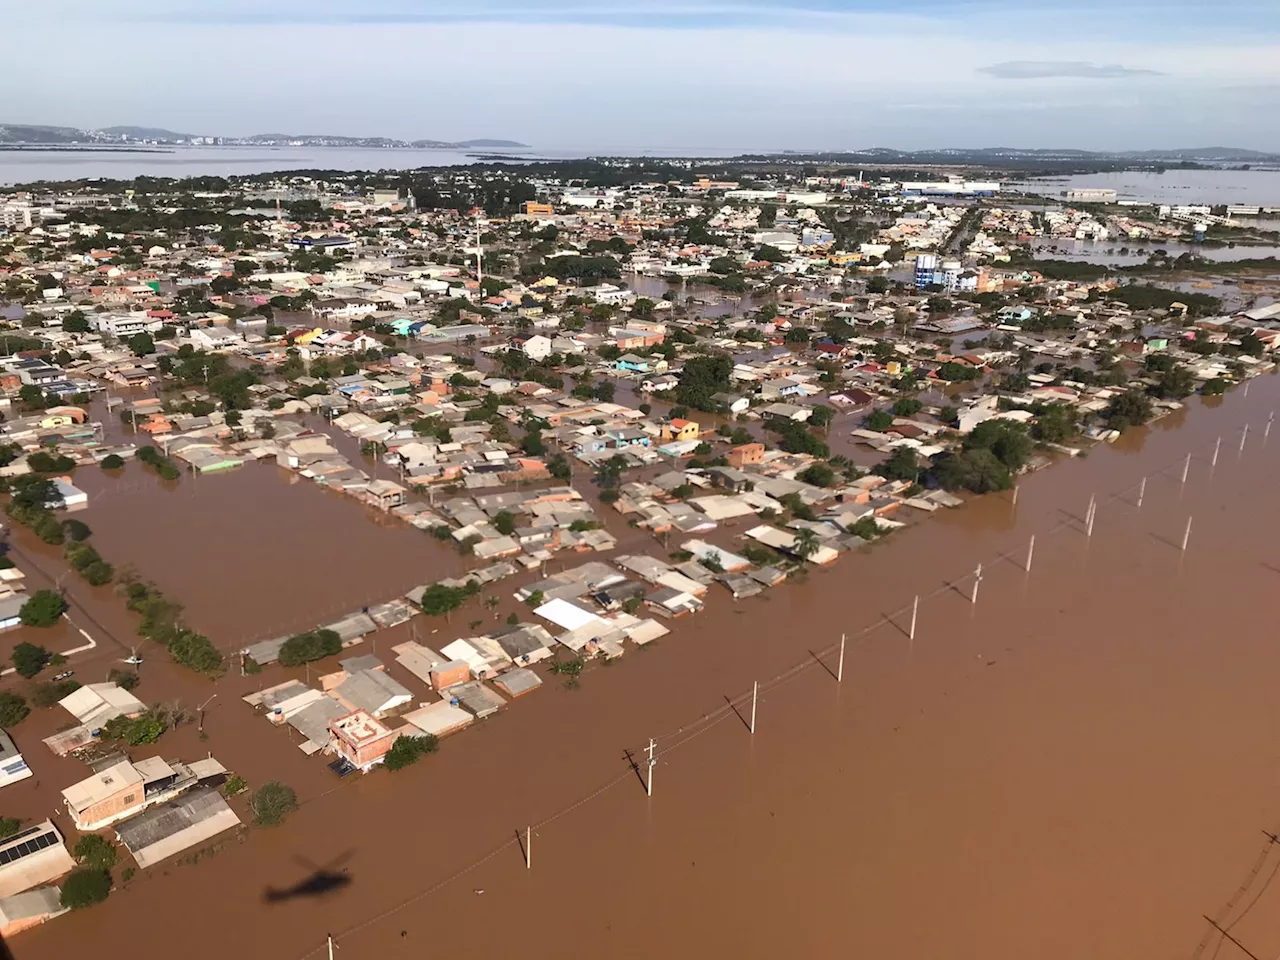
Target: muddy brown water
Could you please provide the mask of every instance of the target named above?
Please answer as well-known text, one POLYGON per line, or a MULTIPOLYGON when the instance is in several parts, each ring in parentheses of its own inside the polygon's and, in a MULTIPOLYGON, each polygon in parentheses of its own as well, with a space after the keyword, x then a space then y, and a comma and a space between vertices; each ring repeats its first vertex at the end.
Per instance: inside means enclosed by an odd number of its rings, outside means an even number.
MULTIPOLYGON (((177 674, 153 650, 139 692, 145 699, 217 695, 201 742, 190 725, 166 735, 152 752, 187 757, 209 750, 255 784, 273 775, 297 787, 305 805, 283 828, 256 830, 196 865, 161 865, 121 886, 105 904, 19 935, 11 945, 19 960, 65 957, 79 944, 128 941, 138 956, 168 956, 178 935, 186 957, 320 955, 329 932, 346 958, 519 949, 531 957, 766 956, 1188 957, 1263 852, 1270 858, 1225 924, 1262 893, 1232 933, 1264 955, 1280 950, 1280 889, 1265 884, 1279 858, 1261 832, 1280 827, 1274 676, 1280 663, 1267 600, 1280 586, 1274 482, 1280 436, 1261 441, 1267 413, 1280 403, 1280 379, 1267 377, 1211 406, 1194 400, 1185 414, 1024 480, 1016 508, 1006 496, 985 497, 759 598, 735 602, 718 590, 702 615, 676 623, 672 635, 607 667, 593 665, 575 691, 554 681, 456 738, 413 769, 336 781, 236 698, 287 673, 209 682, 177 674), (330 895, 268 904, 263 895, 340 861, 351 883, 330 895), (652 735, 659 738, 652 799, 629 764, 652 735), (741 696, 762 679, 755 737, 724 699, 741 696), (1079 519, 1092 493, 1102 502, 1092 539, 1082 536, 1079 519), (513 834, 533 822, 533 869, 527 870, 513 834), (843 685, 832 677, 840 632, 850 635, 843 685), (914 643, 905 634, 914 594, 923 595, 914 643), (968 602, 975 563, 985 564, 978 604, 968 602), (1032 573, 1020 569, 1030 534, 1038 537, 1032 573), (1188 514, 1196 518, 1186 555, 1177 550, 1188 514), (1207 462, 1218 434, 1227 438, 1216 471, 1207 462), (1186 452, 1196 454, 1185 488, 1177 481, 1186 452), (1134 501, 1141 476, 1150 476, 1141 512, 1134 501), (1236 448, 1245 422, 1253 428, 1243 455, 1236 448), (806 661, 785 683, 769 680, 806 661)), ((44 710, 17 729, 38 779, 6 788, 11 811, 34 817, 82 767, 50 758, 32 738, 57 722, 44 710)), ((132 626, 115 597, 76 587, 77 600, 122 638, 132 626)), ((252 561, 254 548, 226 548, 200 582, 214 592, 252 561)), ((334 539, 320 545, 335 567, 392 564, 334 539)), ((202 544, 178 538, 150 568, 197 564, 202 544)), ((435 642, 466 633, 461 610, 450 624, 419 618, 418 635, 439 629, 435 642)), ((123 551, 104 504, 84 517, 123 551)), ((192 616, 208 600, 184 594, 192 616)), ((423 537, 423 554, 449 554, 423 537)))

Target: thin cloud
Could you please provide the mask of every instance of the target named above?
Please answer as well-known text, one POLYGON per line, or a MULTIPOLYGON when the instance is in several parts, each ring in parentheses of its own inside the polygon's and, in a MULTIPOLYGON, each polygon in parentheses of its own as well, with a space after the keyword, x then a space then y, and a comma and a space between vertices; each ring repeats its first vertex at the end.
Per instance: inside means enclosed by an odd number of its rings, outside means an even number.
POLYGON ((1112 79, 1139 76, 1158 76, 1163 75, 1160 71, 1128 67, 1118 64, 1096 64, 1080 61, 1009 61, 978 68, 979 72, 1003 79, 1085 78, 1092 79, 1112 79))

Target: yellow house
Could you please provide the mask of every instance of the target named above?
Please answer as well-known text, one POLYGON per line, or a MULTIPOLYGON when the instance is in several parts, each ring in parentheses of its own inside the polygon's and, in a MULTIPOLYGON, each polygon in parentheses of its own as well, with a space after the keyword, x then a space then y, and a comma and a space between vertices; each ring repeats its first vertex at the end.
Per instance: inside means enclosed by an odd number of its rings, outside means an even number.
POLYGON ((317 327, 298 335, 293 338, 293 344, 299 346, 308 344, 324 332, 321 328, 317 327))
POLYGON ((700 425, 696 422, 678 418, 674 418, 663 427, 663 439, 674 441, 698 440, 700 436, 700 425))

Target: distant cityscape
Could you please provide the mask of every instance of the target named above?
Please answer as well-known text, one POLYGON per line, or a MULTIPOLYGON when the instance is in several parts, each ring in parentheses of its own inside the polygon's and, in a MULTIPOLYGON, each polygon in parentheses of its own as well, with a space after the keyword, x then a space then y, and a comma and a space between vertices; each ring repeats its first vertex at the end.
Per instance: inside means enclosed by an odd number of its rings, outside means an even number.
POLYGON ((238 137, 213 136, 177 132, 161 128, 133 126, 116 126, 92 129, 45 125, 0 124, 0 145, 92 145, 97 146, 116 145, 277 146, 443 149, 499 148, 506 149, 528 148, 527 144, 505 139, 482 138, 459 141, 421 139, 409 141, 383 137, 355 137, 320 134, 303 135, 279 133, 267 133, 238 137))

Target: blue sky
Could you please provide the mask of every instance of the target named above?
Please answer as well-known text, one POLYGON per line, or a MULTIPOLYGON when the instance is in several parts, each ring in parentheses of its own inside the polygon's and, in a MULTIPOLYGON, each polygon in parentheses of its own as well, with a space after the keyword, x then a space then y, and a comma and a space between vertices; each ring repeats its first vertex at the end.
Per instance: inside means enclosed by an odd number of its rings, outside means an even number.
POLYGON ((810 0, 789 4, 771 0, 454 0, 117 0, 111 4, 74 0, 45 4, 0 0, 8 56, 0 62, 0 88, 7 91, 0 121, 96 126, 133 124, 228 135, 273 131, 436 138, 509 137, 549 150, 814 149, 999 145, 1112 149, 1224 144, 1280 150, 1280 19, 1273 0, 1221 0, 1213 4, 1183 0, 1056 0, 1035 6, 1010 0, 810 0))

